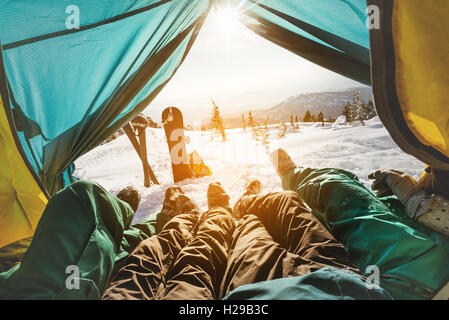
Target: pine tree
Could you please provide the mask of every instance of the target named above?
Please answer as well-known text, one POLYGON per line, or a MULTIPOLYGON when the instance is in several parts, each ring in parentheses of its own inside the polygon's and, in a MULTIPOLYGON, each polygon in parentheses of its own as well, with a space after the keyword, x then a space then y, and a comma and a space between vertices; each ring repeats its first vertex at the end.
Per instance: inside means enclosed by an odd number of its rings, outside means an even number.
POLYGON ((243 112, 242 115, 242 120, 241 118, 242 126, 243 130, 246 131, 246 123, 245 118, 243 112))
POLYGON ((370 118, 370 113, 371 113, 369 104, 362 103, 364 104, 362 105, 361 106, 359 112, 359 119, 363 124, 365 120, 369 120, 370 118))
POLYGON ((294 129, 296 129, 296 130, 300 128, 299 125, 299 119, 297 115, 296 114, 294 118, 295 126, 294 124, 294 129))
POLYGON ((348 123, 352 123, 354 121, 361 121, 363 125, 364 124, 364 120, 366 120, 365 112, 366 108, 365 104, 360 97, 360 92, 355 90, 354 95, 352 102, 348 102, 345 106, 343 110, 342 115, 345 115, 348 123))
POLYGON ((211 122, 212 126, 216 133, 220 134, 222 137, 223 141, 227 140, 226 139, 226 134, 225 132, 223 120, 220 114, 219 108, 216 104, 214 100, 211 100, 213 105, 211 122))
POLYGON ((363 101, 361 100, 360 95, 360 91, 355 91, 354 94, 353 103, 352 101, 353 115, 353 120, 359 120, 364 126, 364 113, 365 105, 363 101))
POLYGON ((322 123, 322 126, 324 126, 324 115, 320 110, 320 112, 317 117, 317 120, 322 123))
POLYGON ((373 101, 370 100, 365 106, 366 112, 366 120, 372 119, 373 118, 377 116, 377 111, 376 113, 375 107, 373 101))
POLYGON ((311 111, 307 110, 304 116, 303 121, 304 122, 310 122, 312 121, 312 117, 310 112, 311 111))
POLYGON ((290 122, 293 129, 295 124, 294 122, 294 118, 292 114, 290 120, 290 122))
POLYGON ((351 123, 354 121, 353 108, 351 102, 347 102, 342 112, 342 116, 343 114, 346 118, 346 122, 351 123))
POLYGON ((288 128, 286 124, 282 121, 281 122, 279 127, 280 131, 278 134, 279 137, 281 138, 285 136, 287 129, 288 128))
POLYGON ((255 126, 255 123, 253 118, 252 113, 250 110, 248 113, 248 125, 252 130, 255 126))
POLYGON ((376 108, 374 103, 372 103, 374 102, 370 100, 368 103, 370 106, 371 110, 371 114, 372 118, 373 118, 377 116, 378 116, 376 108))
POLYGON ((248 127, 250 127, 252 131, 253 137, 257 140, 260 134, 260 129, 259 131, 258 125, 255 121, 254 119, 251 111, 249 111, 248 114, 248 127))
POLYGON ((268 133, 269 132, 268 125, 269 120, 268 117, 264 120, 264 127, 260 129, 261 140, 265 145, 269 144, 268 133))

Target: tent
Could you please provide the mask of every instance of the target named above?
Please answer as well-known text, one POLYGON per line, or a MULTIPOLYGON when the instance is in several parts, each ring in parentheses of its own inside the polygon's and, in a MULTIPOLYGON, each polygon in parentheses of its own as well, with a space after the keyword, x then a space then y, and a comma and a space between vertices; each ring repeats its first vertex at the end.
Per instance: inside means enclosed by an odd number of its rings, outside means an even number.
POLYGON ((244 24, 259 35, 321 66, 367 85, 372 85, 377 112, 396 143, 406 152, 425 162, 435 171, 449 171, 449 97, 444 89, 449 87, 449 42, 445 41, 449 23, 445 15, 449 12, 449 1, 357 0, 190 0, 77 1, 76 7, 68 0, 53 1, 0 1, 0 93, 1 97, 0 120, 0 254, 18 254, 21 242, 32 236, 47 202, 52 195, 72 182, 73 162, 95 147, 145 109, 172 77, 189 52, 210 10, 216 5, 232 4, 240 7, 244 24))

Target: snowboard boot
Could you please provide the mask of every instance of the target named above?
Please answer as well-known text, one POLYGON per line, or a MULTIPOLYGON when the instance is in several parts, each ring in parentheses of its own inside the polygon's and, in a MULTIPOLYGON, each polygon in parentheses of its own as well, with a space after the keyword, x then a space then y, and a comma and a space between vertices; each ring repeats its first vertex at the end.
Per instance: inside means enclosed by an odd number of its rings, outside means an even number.
POLYGON ((260 194, 262 191, 262 185, 260 181, 256 179, 253 179, 246 183, 244 187, 244 192, 240 198, 237 201, 234 206, 234 208, 232 214, 235 219, 240 219, 243 217, 244 213, 239 210, 241 202, 242 202, 245 197, 260 194))
POLYGON ((232 212, 232 211, 229 204, 230 198, 229 196, 223 188, 220 182, 213 182, 209 184, 207 193, 208 207, 210 211, 210 209, 219 207, 224 208, 230 212, 232 212))
POLYGON ((256 179, 254 179, 246 183, 244 187, 245 191, 243 195, 243 196, 254 195, 261 193, 262 189, 262 185, 260 181, 256 179))
POLYGON ((133 186, 127 186, 119 192, 116 196, 121 200, 129 204, 134 212, 136 212, 139 206, 141 199, 141 195, 137 189, 133 186))
POLYGON ((180 187, 176 186, 177 187, 170 187, 166 189, 163 205, 162 212, 164 212, 167 216, 171 218, 178 215, 186 213, 190 213, 194 212, 195 213, 199 212, 199 209, 195 202, 186 195, 180 187))
POLYGON ((283 177, 284 176, 292 169, 296 167, 296 165, 289 155, 286 151, 280 148, 274 151, 270 154, 270 160, 272 164, 272 165, 277 172, 279 176, 283 177))
POLYGON ((165 194, 163 204, 161 212, 157 214, 156 221, 156 233, 159 233, 167 223, 173 218, 178 215, 183 214, 196 214, 201 215, 200 211, 196 203, 186 195, 181 188, 177 186, 167 188, 165 194))

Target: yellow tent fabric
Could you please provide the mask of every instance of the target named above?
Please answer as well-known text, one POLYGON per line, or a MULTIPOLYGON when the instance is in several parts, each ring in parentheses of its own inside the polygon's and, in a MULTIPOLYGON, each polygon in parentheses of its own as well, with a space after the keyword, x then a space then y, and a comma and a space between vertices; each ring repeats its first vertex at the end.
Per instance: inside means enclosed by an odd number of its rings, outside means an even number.
POLYGON ((13 136, 11 132, 1 97, 0 99, 0 151, 0 169, 0 206, 0 248, 33 235, 35 229, 48 201, 46 196, 41 189, 28 169, 19 151, 16 146, 13 136))
POLYGON ((400 105, 405 119, 409 128, 422 144, 432 147, 449 157, 449 95, 447 91, 449 87, 449 42, 447 36, 449 28, 449 20, 446 16, 449 12, 449 1, 395 1, 394 6, 392 27, 396 59, 396 89, 400 105))

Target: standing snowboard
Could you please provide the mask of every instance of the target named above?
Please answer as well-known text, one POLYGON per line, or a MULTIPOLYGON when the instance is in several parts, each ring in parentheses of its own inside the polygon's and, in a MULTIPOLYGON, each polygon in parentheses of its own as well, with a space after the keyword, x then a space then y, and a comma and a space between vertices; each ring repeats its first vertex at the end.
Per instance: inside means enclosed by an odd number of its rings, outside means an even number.
POLYGON ((188 178, 192 178, 194 175, 190 167, 189 161, 189 157, 186 151, 186 145, 184 131, 183 117, 181 111, 175 107, 167 107, 162 113, 162 123, 164 127, 172 165, 173 177, 175 183, 188 178))

